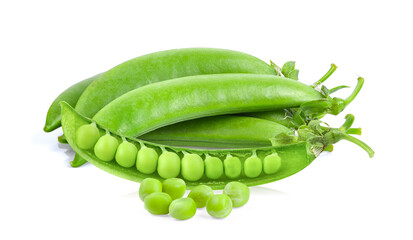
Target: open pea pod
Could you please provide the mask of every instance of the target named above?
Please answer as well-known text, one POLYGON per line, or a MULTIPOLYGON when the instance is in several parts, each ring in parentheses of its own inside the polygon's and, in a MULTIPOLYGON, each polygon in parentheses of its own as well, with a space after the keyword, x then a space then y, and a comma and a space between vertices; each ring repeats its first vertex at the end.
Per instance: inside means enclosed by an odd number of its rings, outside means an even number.
POLYGON ((263 184, 279 180, 292 175, 300 171, 310 164, 316 157, 308 143, 304 142, 268 147, 236 149, 194 149, 161 145, 117 135, 97 125, 87 118, 82 116, 73 109, 69 104, 62 102, 62 127, 67 140, 71 146, 80 156, 99 168, 112 174, 129 180, 139 182, 148 177, 156 178, 160 180, 171 177, 178 177, 185 180, 189 189, 194 186, 205 184, 210 186, 214 189, 223 189, 228 182, 236 180, 250 186, 263 184), (126 162, 116 157, 105 151, 114 146, 119 151, 119 145, 125 142, 132 144, 137 150, 137 156, 131 165, 126 166, 126 162), (79 129, 86 125, 95 126, 99 132, 95 135, 99 138, 98 143, 93 143, 91 147, 79 146, 80 138, 79 129), (101 142, 103 137, 111 140, 102 149, 101 142), (146 154, 142 159, 139 153, 146 154))

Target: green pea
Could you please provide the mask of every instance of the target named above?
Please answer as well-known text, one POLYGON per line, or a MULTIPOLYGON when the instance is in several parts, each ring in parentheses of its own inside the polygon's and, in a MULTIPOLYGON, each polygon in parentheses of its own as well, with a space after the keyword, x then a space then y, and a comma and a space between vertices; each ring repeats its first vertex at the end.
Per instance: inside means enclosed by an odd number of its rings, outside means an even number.
POLYGON ((158 158, 158 154, 154 149, 146 147, 142 147, 137 154, 136 165, 137 170, 145 174, 151 174, 155 172, 157 167, 158 158))
POLYGON ((247 177, 252 178, 258 177, 261 174, 262 170, 262 163, 261 159, 256 156, 252 156, 248 158, 247 158, 244 163, 244 172, 247 177))
POLYGON ((224 218, 228 216, 232 210, 232 202, 230 198, 225 194, 219 194, 217 195, 213 195, 207 202, 206 207, 208 214, 214 217, 219 218, 224 218))
POLYGON ((232 202, 233 207, 240 207, 244 205, 248 202, 250 194, 250 190, 249 189, 245 184, 238 182, 229 182, 225 187, 223 191, 223 193, 229 196, 232 202))
POLYGON ((205 159, 204 164, 205 162, 205 174, 207 178, 212 179, 217 179, 221 177, 223 173, 223 164, 221 160, 217 157, 215 157, 207 156, 205 159))
POLYGON ((169 207, 172 201, 172 198, 167 194, 163 192, 154 192, 156 193, 152 193, 145 198, 144 203, 144 207, 151 213, 155 215, 161 215, 168 214, 169 212, 169 207))
POLYGON ((181 220, 186 220, 191 218, 195 215, 197 207, 193 199, 191 198, 181 198, 173 200, 169 207, 169 212, 172 217, 181 220))
POLYGON ((195 201, 197 208, 202 208, 206 206, 206 204, 210 197, 211 197, 214 195, 213 191, 211 187, 206 185, 199 185, 192 189, 188 195, 188 198, 192 198, 195 201))
POLYGON ((141 183, 139 189, 139 196, 142 201, 149 195, 155 192, 162 192, 162 184, 159 180, 152 178, 145 178, 141 183))
POLYGON ((237 157, 233 157, 235 156, 228 155, 224 161, 224 165, 225 175, 229 178, 233 179, 239 177, 241 173, 242 167, 242 165, 240 159, 237 157))
POLYGON ((92 149, 98 140, 100 136, 100 134, 98 128, 97 128, 95 123, 90 123, 92 124, 81 125, 76 132, 76 143, 79 147, 80 148, 86 150, 92 149))
POLYGON ((99 138, 99 139, 95 145, 94 148, 95 155, 101 160, 104 161, 110 161, 114 159, 117 148, 119 144, 118 140, 114 137, 109 134, 107 134, 99 138))
POLYGON ((167 179, 168 178, 174 178, 178 176, 180 172, 180 160, 179 156, 175 153, 173 152, 163 152, 159 157, 157 170, 159 175, 163 178, 167 179))
POLYGON ((186 186, 185 181, 179 178, 170 178, 165 180, 162 183, 162 191, 170 195, 172 199, 177 199, 182 197, 185 193, 186 190, 186 186))
POLYGON ((138 151, 137 147, 133 144, 129 142, 125 141, 123 141, 118 147, 116 152, 115 159, 118 164, 123 167, 131 167, 135 165, 137 153, 138 151))
POLYGON ((273 154, 266 156, 263 160, 263 169, 264 173, 268 174, 272 174, 278 171, 281 167, 281 159, 277 153, 273 153, 273 154))
POLYGON ((189 181, 196 181, 203 177, 204 169, 204 164, 203 160, 199 155, 195 154, 185 154, 181 162, 181 173, 184 179, 188 180, 189 181))

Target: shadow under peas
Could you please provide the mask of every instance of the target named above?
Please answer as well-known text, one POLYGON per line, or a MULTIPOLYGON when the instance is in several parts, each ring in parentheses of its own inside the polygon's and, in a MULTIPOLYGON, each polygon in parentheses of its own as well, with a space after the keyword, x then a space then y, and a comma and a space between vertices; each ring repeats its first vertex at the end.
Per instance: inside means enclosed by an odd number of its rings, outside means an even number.
POLYGON ((250 190, 251 194, 264 195, 264 194, 267 195, 269 194, 274 195, 287 195, 289 194, 278 190, 273 189, 261 186, 252 186, 254 187, 250 187, 250 190))

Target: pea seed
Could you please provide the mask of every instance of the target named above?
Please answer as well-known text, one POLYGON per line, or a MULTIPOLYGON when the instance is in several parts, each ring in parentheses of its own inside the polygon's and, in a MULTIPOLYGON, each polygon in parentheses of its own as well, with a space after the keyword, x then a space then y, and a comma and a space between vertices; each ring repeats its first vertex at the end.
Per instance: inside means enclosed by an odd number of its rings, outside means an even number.
POLYGON ((240 160, 238 157, 234 157, 230 155, 228 155, 224 161, 224 165, 225 175, 229 178, 233 179, 239 177, 241 173, 242 167, 242 165, 240 160))
POLYGON ((203 160, 199 155, 195 154, 185 154, 181 162, 181 169, 182 167, 181 173, 184 179, 188 180, 189 181, 196 181, 203 177, 204 169, 204 164, 203 160))
POLYGON ((252 178, 258 177, 261 174, 262 170, 262 163, 261 159, 256 156, 252 156, 248 158, 247 158, 244 163, 244 172, 247 177, 252 178))
POLYGON ((162 184, 159 180, 152 178, 145 178, 141 183, 139 189, 139 196, 142 201, 149 195, 155 192, 162 192, 162 184))
POLYGON ((157 170, 159 175, 163 178, 167 179, 168 178, 174 178, 178 176, 180 172, 180 159, 178 155, 176 153, 172 152, 164 152, 159 156, 157 170))
POLYGON ((230 198, 225 194, 219 194, 211 197, 207 202, 206 207, 208 214, 214 217, 219 218, 224 218, 228 216, 232 210, 232 202, 230 198))
POLYGON ((186 190, 186 186, 185 181, 179 178, 170 178, 165 180, 162 183, 162 191, 170 195, 172 199, 177 199, 182 197, 185 193, 186 190))
POLYGON ((129 142, 125 141, 123 141, 118 147, 116 152, 115 159, 118 164, 123 167, 131 167, 135 165, 137 153, 138 151, 137 147, 133 144, 129 142))
POLYGON ((223 173, 223 164, 221 160, 217 157, 215 157, 207 156, 205 159, 204 164, 205 162, 205 174, 207 178, 212 179, 217 179, 221 177, 223 173))
POLYGON ((92 149, 98 140, 100 136, 100 134, 98 128, 97 128, 95 123, 90 123, 92 124, 81 125, 76 132, 76 143, 79 147, 80 148, 86 150, 92 149))
POLYGON ((223 191, 223 193, 229 196, 232 202, 233 207, 240 207, 244 205, 248 202, 250 194, 250 190, 249 189, 245 184, 238 182, 229 182, 225 187, 223 191))
POLYGON ((177 219, 182 220, 186 220, 191 218, 195 215, 197 207, 193 199, 191 198, 179 198, 181 199, 177 199, 173 200, 169 207, 169 212, 171 216, 177 219))
POLYGON ((188 195, 188 198, 192 198, 195 201, 197 208, 202 208, 206 206, 206 204, 210 197, 211 197, 214 195, 213 191, 211 187, 206 185, 199 185, 192 189, 188 195))
POLYGON ((101 160, 104 161, 110 161, 114 159, 117 148, 119 144, 117 139, 114 137, 108 134, 107 134, 99 138, 99 139, 95 145, 94 148, 95 155, 101 160))
POLYGON ((172 199, 168 194, 161 192, 156 192, 149 195, 145 198, 144 203, 145 209, 146 209, 151 213, 155 215, 161 215, 168 214, 169 212, 169 207, 172 201, 172 199))
POLYGON ((158 154, 154 149, 146 147, 142 147, 137 154, 136 165, 137 170, 145 174, 151 174, 155 172, 157 167, 158 158, 158 154))
POLYGON ((266 156, 263 161, 263 169, 264 173, 268 174, 272 174, 278 171, 281 167, 281 159, 277 153, 273 153, 273 154, 266 156))

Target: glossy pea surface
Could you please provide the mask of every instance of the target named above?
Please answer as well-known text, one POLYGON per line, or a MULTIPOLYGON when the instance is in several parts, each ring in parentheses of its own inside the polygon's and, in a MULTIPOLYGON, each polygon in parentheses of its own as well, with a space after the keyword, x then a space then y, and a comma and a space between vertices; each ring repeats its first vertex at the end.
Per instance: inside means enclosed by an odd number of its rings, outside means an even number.
POLYGON ((159 180, 152 178, 145 178, 141 183, 139 189, 139 196, 142 201, 149 195, 156 192, 162 192, 162 184, 159 180))
POLYGON ((154 149, 146 147, 142 147, 137 154, 136 165, 137 170, 145 174, 151 174, 155 172, 157 167, 158 158, 158 154, 157 153, 154 149))
POLYGON ((197 207, 193 199, 191 198, 181 198, 173 200, 169 207, 169 212, 172 217, 176 219, 182 220, 186 220, 191 218, 195 215, 197 207))
POLYGON ((265 174, 272 174, 277 172, 281 167, 281 159, 277 153, 273 153, 273 154, 266 156, 263 160, 263 170, 265 174))
POLYGON ((162 183, 162 191, 170 195, 172 199, 177 199, 182 197, 185 193, 186 190, 186 186, 185 181, 179 178, 170 178, 165 180, 162 183))
POLYGON ((100 160, 105 161, 110 161, 114 159, 117 148, 119 144, 117 139, 114 137, 108 134, 107 134, 98 139, 94 147, 94 152, 95 154, 100 160))
POLYGON ((172 201, 172 199, 168 194, 161 192, 156 192, 147 196, 144 201, 144 206, 146 210, 155 215, 161 215, 168 214, 169 212, 169 207, 172 201))
POLYGON ((123 141, 118 147, 116 152, 115 159, 118 164, 123 167, 130 167, 134 166, 136 162, 136 158, 138 150, 136 146, 133 144, 129 142, 125 141, 123 141))
POLYGON ((247 158, 244 163, 244 173, 247 177, 252 178, 258 177, 261 174, 262 170, 262 162, 260 158, 256 156, 252 156, 252 157, 247 158))
POLYGON ((228 216, 232 210, 232 202, 230 198, 225 194, 220 194, 216 195, 213 195, 208 201, 206 205, 206 207, 208 214, 214 217, 219 218, 224 218, 228 216))
POLYGON ((92 123, 90 124, 83 125, 77 129, 76 134, 76 143, 81 149, 88 150, 93 148, 100 137, 100 134, 98 129, 95 124, 92 123))
POLYGON ((181 173, 184 179, 190 181, 196 181, 203 177, 204 171, 204 163, 202 158, 197 154, 185 154, 181 162, 182 163, 181 168, 181 173))
POLYGON ((193 188, 188 195, 188 198, 192 198, 195 201, 197 208, 202 208, 206 206, 206 204, 210 197, 211 197, 214 195, 213 191, 211 187, 206 185, 200 185, 193 188))
POLYGON ((242 165, 240 159, 237 157, 231 156, 227 156, 223 163, 224 165, 225 176, 232 179, 239 177, 241 175, 242 165))
POLYGON ((249 189, 245 184, 238 182, 229 182, 225 187, 223 191, 223 193, 229 196, 232 202, 232 206, 235 207, 240 207, 244 205, 248 202, 250 194, 250 190, 249 189))
POLYGON ((178 176, 180 172, 180 159, 178 155, 176 153, 172 152, 164 152, 159 156, 157 170, 159 175, 163 178, 167 179, 168 178, 174 178, 178 176))
POLYGON ((217 157, 207 156, 204 161, 205 167, 205 175, 210 179, 216 179, 220 178, 223 174, 223 164, 221 160, 217 157))

